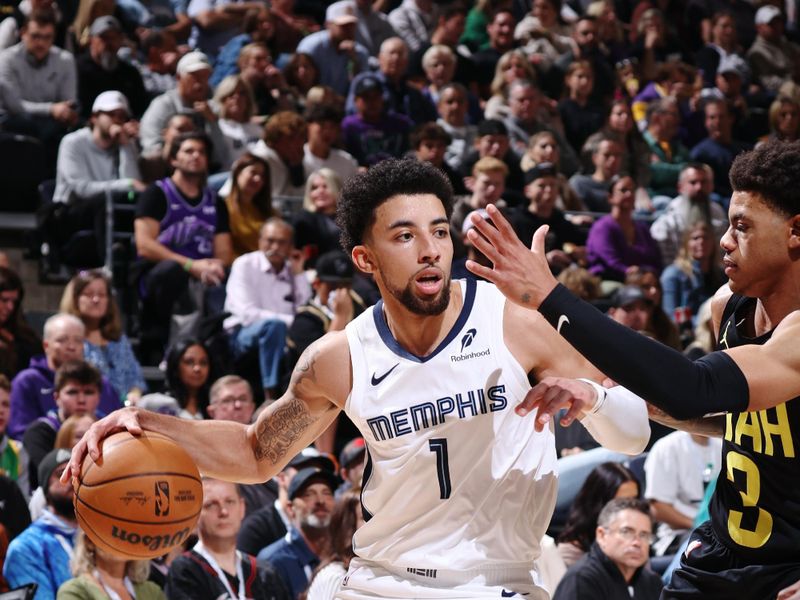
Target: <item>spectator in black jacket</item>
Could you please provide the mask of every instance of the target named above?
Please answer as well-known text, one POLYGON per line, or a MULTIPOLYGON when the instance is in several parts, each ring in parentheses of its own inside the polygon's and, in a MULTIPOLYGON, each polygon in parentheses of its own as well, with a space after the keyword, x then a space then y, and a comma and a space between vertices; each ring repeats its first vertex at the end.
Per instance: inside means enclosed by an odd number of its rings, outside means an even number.
POLYGON ((584 600, 658 600, 663 586, 660 577, 647 568, 650 545, 653 539, 652 520, 647 503, 635 498, 621 498, 609 501, 599 515, 596 540, 588 554, 567 571, 553 596, 553 600, 571 600, 577 598, 584 600))

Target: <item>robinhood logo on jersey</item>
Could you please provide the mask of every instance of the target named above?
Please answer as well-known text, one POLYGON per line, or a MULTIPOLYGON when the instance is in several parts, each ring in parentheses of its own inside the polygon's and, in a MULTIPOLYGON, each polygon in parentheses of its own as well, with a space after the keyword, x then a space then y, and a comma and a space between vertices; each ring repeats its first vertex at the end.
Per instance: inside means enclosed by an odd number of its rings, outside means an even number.
POLYGON ((451 362, 459 362, 490 355, 490 349, 488 346, 483 350, 469 352, 465 354, 465 349, 472 345, 477 335, 477 330, 471 327, 464 335, 461 340, 461 349, 459 355, 450 355, 451 362))

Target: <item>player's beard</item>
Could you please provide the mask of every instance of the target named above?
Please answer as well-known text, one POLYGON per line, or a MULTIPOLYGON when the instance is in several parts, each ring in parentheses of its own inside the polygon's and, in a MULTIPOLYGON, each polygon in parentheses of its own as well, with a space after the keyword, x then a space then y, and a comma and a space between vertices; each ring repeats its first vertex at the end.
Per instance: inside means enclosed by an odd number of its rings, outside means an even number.
POLYGON ((413 289, 414 282, 413 279, 408 282, 404 289, 394 288, 385 280, 385 284, 388 292, 398 300, 412 313, 425 316, 433 316, 441 314, 446 309, 449 304, 450 298, 450 278, 449 274, 444 279, 444 284, 440 293, 435 297, 429 300, 420 298, 414 294, 413 289))

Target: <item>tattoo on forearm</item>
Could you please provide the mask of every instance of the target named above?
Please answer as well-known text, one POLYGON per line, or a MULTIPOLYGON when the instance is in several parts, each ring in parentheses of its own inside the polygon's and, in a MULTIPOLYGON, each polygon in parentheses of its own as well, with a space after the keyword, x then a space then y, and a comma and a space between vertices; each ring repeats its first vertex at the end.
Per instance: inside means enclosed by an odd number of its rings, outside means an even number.
POLYGON ((524 304, 529 304, 531 300, 531 298, 530 294, 526 292, 522 294, 521 299, 524 304))
MULTIPOLYGON (((289 449, 317 419, 310 414, 305 403, 296 397, 290 397, 267 419, 260 424, 257 434, 255 453, 257 460, 267 459, 273 462, 278 462, 285 456, 289 449)), ((306 381, 311 382, 316 382, 315 362, 319 351, 312 346, 306 351, 295 369, 292 379, 290 392, 297 392, 306 381)))
POLYGON ((724 433, 724 417, 720 416, 705 417, 697 419, 683 420, 678 420, 672 417, 662 410, 649 403, 648 406, 649 418, 654 421, 671 428, 707 437, 714 437, 721 438, 724 433))
POLYGON ((267 420, 262 423, 257 433, 257 441, 255 451, 257 460, 267 459, 273 462, 278 462, 284 457, 291 446, 315 420, 309 413, 304 403, 296 398, 291 398, 267 420))

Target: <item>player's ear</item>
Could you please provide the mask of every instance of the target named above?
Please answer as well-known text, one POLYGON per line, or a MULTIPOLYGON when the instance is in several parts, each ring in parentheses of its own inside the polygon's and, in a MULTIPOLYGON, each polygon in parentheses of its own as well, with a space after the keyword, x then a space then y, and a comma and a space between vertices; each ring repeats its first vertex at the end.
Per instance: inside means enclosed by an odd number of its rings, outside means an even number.
POLYGON ((796 250, 800 249, 800 214, 798 214, 793 216, 790 220, 790 228, 789 249, 796 250))
POLYGON ((361 272, 369 274, 374 273, 374 265, 369 252, 364 245, 359 245, 354 247, 351 254, 354 264, 361 272))

